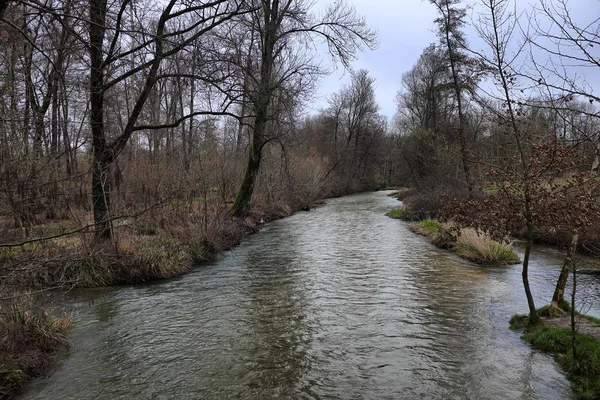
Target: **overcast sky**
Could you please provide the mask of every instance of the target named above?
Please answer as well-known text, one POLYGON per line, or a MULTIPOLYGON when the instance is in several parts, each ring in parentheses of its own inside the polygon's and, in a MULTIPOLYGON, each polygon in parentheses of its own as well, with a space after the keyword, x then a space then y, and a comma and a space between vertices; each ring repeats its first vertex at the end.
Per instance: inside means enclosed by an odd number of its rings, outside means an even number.
MULTIPOLYGON (((391 118, 396 112, 395 96, 401 88, 401 78, 403 73, 408 71, 415 64, 423 50, 431 43, 437 42, 434 21, 437 16, 435 8, 426 0, 346 0, 354 5, 358 13, 366 17, 367 23, 379 33, 379 47, 373 51, 368 51, 358 54, 358 58, 352 65, 353 69, 367 69, 376 82, 376 94, 380 109, 380 113, 391 118)), ((337 71, 321 80, 316 99, 309 107, 309 112, 314 113, 327 106, 327 97, 349 81, 349 74, 340 67, 337 71)), ((600 17, 600 0, 570 0, 569 5, 574 16, 584 18, 587 22, 600 17)), ((472 28, 466 28, 467 38, 470 43, 477 46, 477 40, 472 28)), ((528 3, 537 3, 537 0, 518 0, 517 4, 521 7, 527 7, 528 3)), ((317 0, 317 8, 333 3, 333 0, 317 0)), ((597 69, 593 78, 594 82, 600 82, 600 77, 597 69)), ((477 1, 471 0, 464 3, 473 5, 477 1)), ((471 9, 470 16, 476 13, 476 9, 471 9)))
MULTIPOLYGON (((379 47, 373 51, 368 50, 358 55, 358 60, 351 65, 355 69, 367 69, 372 77, 376 79, 376 90, 377 100, 381 108, 381 113, 389 117, 393 116, 396 110, 395 101, 396 92, 400 89, 401 76, 413 66, 426 46, 436 41, 433 24, 436 14, 434 7, 425 0, 351 0, 358 13, 366 17, 368 25, 379 32, 379 47)), ((311 106, 314 113, 320 108, 326 107, 326 99, 330 94, 338 91, 341 86, 349 81, 349 74, 340 67, 331 75, 321 80, 320 87, 317 93, 317 101, 311 106)), ((330 4, 332 0, 319 0, 319 4, 330 4)))

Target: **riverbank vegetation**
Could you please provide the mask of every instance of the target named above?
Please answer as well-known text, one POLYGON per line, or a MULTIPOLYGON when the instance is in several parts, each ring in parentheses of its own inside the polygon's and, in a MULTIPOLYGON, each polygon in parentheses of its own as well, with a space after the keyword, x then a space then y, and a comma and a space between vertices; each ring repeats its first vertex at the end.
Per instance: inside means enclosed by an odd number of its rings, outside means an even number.
POLYGON ((534 325, 529 324, 529 315, 516 315, 511 318, 510 325, 511 329, 524 329, 523 340, 531 344, 534 348, 554 355, 556 360, 563 368, 574 390, 581 399, 597 399, 600 395, 600 321, 595 318, 574 312, 574 320, 568 315, 573 311, 568 303, 562 301, 558 309, 550 305, 541 308, 536 312, 542 319, 534 325), (573 321, 577 321, 577 326, 571 325, 573 321))
MULTIPOLYGON (((398 134, 394 151, 401 167, 392 181, 410 187, 402 196, 404 213, 417 220, 432 219, 451 221, 462 228, 472 228, 500 241, 510 237, 522 238, 525 244, 522 266, 523 286, 533 324, 538 317, 530 287, 528 268, 534 242, 574 248, 589 255, 600 255, 600 217, 598 200, 600 196, 598 129, 600 122, 599 99, 576 71, 579 67, 599 71, 597 61, 588 51, 598 39, 598 20, 585 23, 571 14, 568 2, 542 2, 518 15, 508 0, 480 1, 471 20, 460 1, 430 0, 438 12, 438 42, 426 48, 413 68, 403 75, 403 88, 398 94, 398 112, 395 123, 398 134), (467 25, 477 33, 471 39, 483 45, 475 50, 465 35, 467 25), (524 24, 524 15, 528 15, 529 29, 525 31, 515 28, 524 24), (541 66, 534 54, 543 55, 549 62, 541 66), (567 59, 575 62, 572 68, 564 69, 567 59)), ((565 267, 561 282, 565 282, 569 267, 565 267)))
MULTIPOLYGON (((437 10, 438 41, 426 48, 413 68, 404 74, 397 100, 395 160, 400 164, 391 182, 410 187, 402 194, 403 209, 395 214, 420 221, 434 219, 483 232, 499 242, 513 237, 523 239, 522 284, 529 311, 525 319, 537 331, 523 337, 535 346, 551 348, 565 366, 579 394, 598 398, 598 354, 585 336, 575 339, 582 349, 581 359, 568 352, 568 333, 537 323, 540 317, 529 282, 529 263, 534 243, 551 244, 568 250, 550 307, 557 311, 563 299, 568 276, 577 270, 576 254, 600 257, 600 179, 598 175, 600 162, 600 99, 581 70, 600 72, 597 54, 600 20, 586 18, 571 11, 570 1, 538 1, 517 11, 510 0, 479 1, 469 19, 465 3, 456 0, 430 0, 437 10), (467 39, 467 31, 476 33, 467 39)), ((460 247, 464 255, 474 252, 473 235, 466 234, 460 247)), ((415 230, 428 230, 420 223, 415 230)))
POLYGON ((426 219, 419 222, 410 223, 409 227, 413 232, 426 237, 429 241, 437 247, 451 250, 461 257, 480 265, 489 266, 499 266, 515 264, 520 262, 519 258, 512 250, 511 244, 507 242, 498 242, 487 235, 470 228, 457 229, 453 224, 442 223, 436 220, 426 219))
MULTIPOLYGON (((567 1, 543 1, 527 10, 530 29, 519 29, 525 16, 514 14, 508 0, 481 1, 471 22, 459 0, 429 0, 439 14, 434 22, 439 40, 426 48, 413 68, 403 75, 396 116, 390 125, 375 100, 375 81, 366 70, 350 69, 357 52, 377 47, 377 36, 350 4, 337 1, 315 14, 305 1, 220 0, 192 5, 187 1, 79 2, 50 0, 46 2, 0 2, 0 66, 0 293, 133 283, 176 276, 239 242, 244 235, 256 231, 262 223, 309 207, 319 199, 392 185, 406 186, 396 194, 404 205, 389 216, 422 222, 413 227, 431 237, 431 241, 482 264, 514 261, 504 241, 509 237, 524 238, 523 285, 533 323, 537 315, 528 281, 528 264, 533 242, 544 242, 600 255, 599 167, 600 163, 600 99, 578 73, 578 69, 597 71, 598 20, 582 22, 570 14, 567 1), (319 78, 337 63, 348 69, 349 82, 328 98, 327 106, 310 116, 308 110, 319 78), (485 50, 471 48, 465 33, 470 22, 485 50), (315 52, 319 44, 329 51, 330 65, 315 52), (447 220, 462 228, 458 231, 445 227, 447 220), (541 66, 534 52, 549 61, 541 66), (572 72, 562 66, 575 63, 572 72)), ((567 259, 562 277, 573 268, 567 259)))
POLYGON ((41 376, 49 371, 60 350, 67 347, 66 334, 71 326, 71 317, 68 313, 56 316, 50 314, 46 311, 36 310, 26 297, 21 296, 13 299, 7 308, 0 306, 0 398, 4 398, 21 388, 30 379, 41 376))
MULTIPOLYGON (((30 292, 44 294, 47 290, 135 283, 177 276, 238 243, 244 235, 257 231, 262 223, 311 207, 318 199, 378 188, 386 184, 382 175, 387 126, 375 100, 375 83, 367 71, 350 71, 349 65, 359 51, 376 47, 378 37, 348 3, 334 3, 318 15, 303 2, 279 2, 223 0, 193 4, 181 0, 108 3, 98 0, 83 2, 48 1, 41 7, 35 2, 2 2, 0 9, 0 66, 0 113, 0 306, 6 311, 14 298, 30 292), (329 107, 310 117, 305 111, 320 76, 338 63, 349 69, 350 82, 332 95, 329 107), (331 64, 321 59, 307 43, 320 43, 330 50, 331 64)), ((27 313, 50 325, 42 309, 27 313)), ((14 370, 3 357, 0 370, 14 370)))

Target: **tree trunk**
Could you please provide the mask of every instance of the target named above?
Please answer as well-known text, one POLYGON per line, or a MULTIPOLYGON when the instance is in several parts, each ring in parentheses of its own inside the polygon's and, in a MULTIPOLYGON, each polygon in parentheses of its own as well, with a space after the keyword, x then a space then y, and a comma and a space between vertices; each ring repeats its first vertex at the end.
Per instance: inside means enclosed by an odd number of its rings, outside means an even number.
POLYGON ((529 321, 532 325, 538 322, 539 318, 535 307, 534 300, 530 288, 528 277, 528 267, 530 255, 533 243, 533 225, 530 207, 530 195, 528 190, 525 195, 525 209, 527 229, 526 245, 522 269, 522 279, 530 313, 529 316, 529 321))
POLYGON ((571 298, 571 312, 570 316, 571 320, 572 342, 572 347, 573 359, 576 360, 578 359, 577 352, 576 340, 577 336, 577 329, 575 315, 576 317, 576 306, 575 302, 576 298, 577 280, 577 273, 575 264, 571 262, 573 277, 573 284, 571 298))
POLYGON ((272 77, 273 73, 275 47, 277 39, 277 30, 281 22, 279 14, 279 1, 276 0, 265 9, 264 22, 264 30, 261 57, 260 81, 256 95, 251 97, 256 115, 254 121, 247 166, 244 178, 236 198, 230 212, 232 216, 240 218, 246 217, 250 209, 251 201, 257 176, 259 171, 262 151, 266 141, 267 125, 269 118, 269 110, 274 90, 272 77))
POLYGON ((560 303, 564 301, 564 293, 566 285, 568 279, 569 271, 573 264, 573 256, 575 252, 578 242, 578 234, 576 231, 572 233, 570 245, 567 252, 556 286, 551 303, 552 307, 556 308, 560 308, 560 303))
POLYGON ((595 152, 594 153, 594 157, 591 169, 592 172, 599 173, 600 161, 600 143, 596 142, 598 143, 594 143, 595 152))
POLYGON ((262 148, 264 145, 259 135, 253 135, 252 142, 250 146, 249 153, 248 162, 244 178, 236 198, 230 212, 234 217, 243 218, 248 215, 250 208, 252 197, 257 176, 259 171, 262 152, 262 148))
POLYGON ((104 96, 103 92, 104 86, 103 55, 103 44, 105 32, 106 0, 95 0, 90 2, 90 18, 89 31, 90 43, 89 47, 90 57, 90 122, 92 138, 93 161, 92 170, 92 204, 94 216, 95 232, 95 239, 111 239, 111 234, 110 226, 108 168, 109 164, 106 140, 104 129, 104 113, 103 104, 104 96))
POLYGON ((99 159, 95 159, 93 164, 92 179, 92 196, 95 231, 95 239, 110 239, 112 236, 112 223, 110 213, 110 193, 109 168, 108 164, 99 159))
POLYGON ((0 0, 0 18, 3 18, 5 12, 9 3, 9 0, 0 0))
POLYGON ((469 194, 471 196, 474 190, 474 185, 472 180, 469 162, 469 151, 467 146, 466 129, 465 130, 467 122, 464 113, 462 102, 462 96, 461 83, 459 79, 456 62, 457 62, 455 52, 450 37, 450 28, 451 24, 450 17, 450 2, 445 2, 446 14, 445 33, 450 65, 452 74, 454 90, 456 97, 458 114, 459 118, 458 137, 460 147, 462 166, 469 194))

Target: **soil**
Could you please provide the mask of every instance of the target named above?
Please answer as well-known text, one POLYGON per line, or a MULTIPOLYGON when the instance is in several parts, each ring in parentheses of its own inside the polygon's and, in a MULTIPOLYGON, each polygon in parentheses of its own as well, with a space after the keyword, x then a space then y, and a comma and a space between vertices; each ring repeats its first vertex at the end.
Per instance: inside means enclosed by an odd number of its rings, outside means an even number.
MULTIPOLYGON (((587 319, 577 315, 576 320, 576 324, 578 333, 584 334, 594 338, 600 342, 600 325, 593 321, 587 319)), ((571 329, 571 319, 570 315, 566 314, 566 315, 549 319, 544 318, 544 319, 548 326, 555 328, 564 328, 571 329)))

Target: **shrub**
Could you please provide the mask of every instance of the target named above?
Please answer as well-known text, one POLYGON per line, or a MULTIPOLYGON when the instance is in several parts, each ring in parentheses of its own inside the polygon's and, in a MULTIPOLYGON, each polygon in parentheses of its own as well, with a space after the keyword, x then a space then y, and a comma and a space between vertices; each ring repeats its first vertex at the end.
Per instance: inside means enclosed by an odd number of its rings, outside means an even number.
POLYGON ((456 244, 456 250, 457 254, 473 262, 483 265, 496 266, 514 264, 521 262, 518 257, 512 250, 511 243, 501 243, 493 240, 488 236, 473 229, 462 229, 460 234, 457 239, 456 244))
POLYGON ((0 307, 0 398, 7 396, 19 389, 30 379, 44 374, 54 361, 56 352, 62 347, 68 345, 65 335, 71 326, 71 314, 64 314, 56 318, 46 311, 38 311, 33 309, 30 301, 26 300, 19 303, 13 303, 4 310, 0 307))

